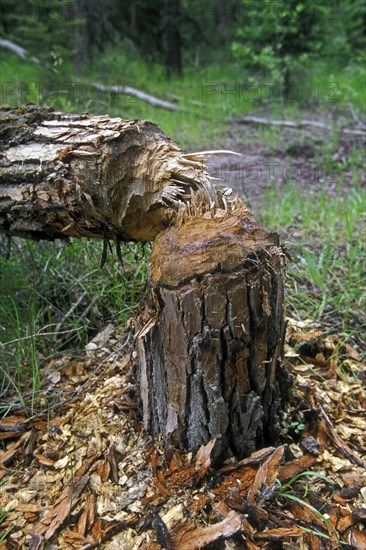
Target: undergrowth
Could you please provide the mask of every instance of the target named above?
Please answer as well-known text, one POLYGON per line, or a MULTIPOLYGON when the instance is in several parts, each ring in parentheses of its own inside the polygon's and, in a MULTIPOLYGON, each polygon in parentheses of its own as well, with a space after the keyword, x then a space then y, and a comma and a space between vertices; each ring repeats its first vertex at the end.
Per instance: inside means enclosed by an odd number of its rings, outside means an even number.
POLYGON ((364 283, 366 271, 366 245, 365 241, 366 215, 366 190, 355 187, 347 194, 341 193, 333 194, 324 189, 319 193, 314 194, 297 186, 288 184, 281 193, 274 187, 267 191, 263 204, 262 219, 264 223, 278 230, 282 236, 283 244, 291 259, 288 263, 287 293, 288 309, 297 319, 316 321, 323 326, 362 347, 365 343, 366 315, 366 296, 364 283))
MULTIPOLYGON (((123 248, 124 266, 110 250, 106 266, 100 267, 103 243, 97 241, 73 240, 69 243, 37 243, 15 239, 7 250, 7 241, 3 238, 0 259, 0 399, 5 407, 9 400, 32 407, 37 407, 37 396, 42 387, 41 368, 51 359, 70 351, 84 350, 87 343, 110 322, 119 327, 124 325, 142 301, 146 286, 148 252, 136 245, 123 248)), ((366 248, 363 235, 366 219, 366 190, 354 188, 348 195, 328 195, 325 191, 316 197, 296 186, 287 185, 281 193, 274 187, 267 191, 262 210, 262 221, 279 231, 283 240, 283 245, 291 258, 288 262, 287 293, 288 312, 299 320, 312 320, 362 348, 366 323, 366 296, 363 290, 366 260, 366 248)))
POLYGON ((144 62, 134 51, 109 46, 104 52, 99 52, 92 64, 85 69, 82 75, 75 77, 71 67, 59 59, 51 71, 36 65, 30 65, 8 52, 2 64, 0 103, 12 106, 33 102, 51 106, 58 110, 112 115, 127 119, 141 118, 154 121, 183 148, 201 149, 214 146, 220 149, 220 144, 227 136, 230 120, 257 110, 280 117, 297 118, 303 108, 327 112, 342 109, 350 120, 356 114, 364 109, 366 93, 362 69, 359 65, 347 67, 332 65, 331 70, 327 63, 315 60, 304 69, 302 77, 292 84, 296 92, 294 100, 284 101, 278 91, 278 84, 258 75, 252 75, 247 68, 234 63, 212 63, 206 66, 186 66, 183 77, 166 79, 162 65, 144 62), (112 85, 131 86, 164 100, 181 105, 185 111, 177 112, 156 108, 140 100, 135 96, 101 92, 92 86, 96 82, 112 85))
MULTIPOLYGON (((73 240, 68 244, 58 242, 50 243, 38 243, 14 239, 5 255, 0 257, 0 401, 5 408, 8 400, 24 404, 24 393, 28 396, 27 407, 37 407, 37 396, 42 387, 40 368, 52 359, 69 351, 83 350, 88 342, 110 323, 122 328, 141 302, 145 291, 147 252, 139 245, 124 246, 122 266, 111 250, 104 268, 100 267, 103 245, 100 241, 73 240)), ((3 239, 3 247, 7 248, 7 242, 3 239)))
MULTIPOLYGON (((325 114, 338 109, 354 125, 364 104, 365 88, 359 68, 330 68, 320 61, 307 68, 306 86, 301 88, 302 102, 283 103, 268 96, 272 84, 251 75, 234 64, 212 64, 206 67, 189 67, 181 79, 164 80, 161 66, 147 63, 117 48, 108 48, 76 81, 69 66, 57 64, 52 73, 39 66, 27 64, 8 52, 2 64, 0 102, 14 106, 32 101, 64 111, 103 113, 128 119, 140 118, 153 120, 183 148, 196 150, 220 148, 227 142, 231 119, 254 111, 280 118, 301 118, 304 107, 325 114), (90 84, 97 81, 107 84, 129 85, 168 101, 179 103, 186 111, 176 112, 154 108, 134 97, 99 92, 90 84)), ((105 267, 100 269, 103 243, 82 240, 69 243, 37 243, 13 240, 9 250, 3 239, 0 252, 0 405, 12 400, 36 407, 38 394, 42 387, 41 368, 51 359, 70 350, 84 349, 87 342, 110 322, 122 327, 137 307, 145 290, 147 260, 135 246, 124 250, 124 269, 111 254, 105 267)), ((294 260, 288 263, 287 298, 289 312, 299 319, 316 321, 360 346, 364 343, 366 300, 363 285, 366 255, 364 235, 365 223, 365 192, 358 184, 360 170, 365 167, 362 151, 356 146, 351 154, 336 161, 339 183, 335 194, 325 187, 315 192, 288 184, 282 191, 273 186, 267 192, 261 211, 262 221, 280 232, 284 245, 294 260), (352 174, 352 190, 348 193, 342 192, 342 173, 350 170, 352 174)), ((259 138, 273 155, 281 153, 280 131, 276 128, 264 128, 259 131, 259 138)), ((334 164, 333 154, 339 146, 336 128, 324 143, 320 155, 334 164)), ((244 140, 246 129, 240 130, 240 140, 244 140)))

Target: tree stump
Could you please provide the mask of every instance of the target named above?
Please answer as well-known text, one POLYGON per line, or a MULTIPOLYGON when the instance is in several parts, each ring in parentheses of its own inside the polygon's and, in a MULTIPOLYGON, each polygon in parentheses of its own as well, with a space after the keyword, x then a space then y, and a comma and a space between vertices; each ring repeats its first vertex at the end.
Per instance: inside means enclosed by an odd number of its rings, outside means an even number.
POLYGON ((260 225, 242 203, 238 202, 234 210, 210 212, 184 220, 160 234, 153 243, 150 271, 150 310, 144 317, 144 324, 137 336, 138 359, 136 368, 144 426, 148 430, 161 435, 166 446, 171 444, 194 452, 213 438, 217 439, 214 458, 221 460, 233 455, 239 458, 247 456, 262 446, 275 443, 279 435, 281 413, 289 396, 290 377, 283 365, 284 322, 284 261, 277 234, 260 225))

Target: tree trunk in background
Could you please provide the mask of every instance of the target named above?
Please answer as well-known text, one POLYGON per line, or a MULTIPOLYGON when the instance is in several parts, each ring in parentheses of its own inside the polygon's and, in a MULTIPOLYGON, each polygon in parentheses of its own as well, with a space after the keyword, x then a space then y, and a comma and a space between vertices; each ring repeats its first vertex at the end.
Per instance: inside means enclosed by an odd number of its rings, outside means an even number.
POLYGON ((167 50, 166 63, 168 76, 176 75, 181 77, 182 73, 181 46, 180 23, 180 4, 179 0, 166 0, 167 18, 167 50))
MULTIPOLYGON (((87 13, 88 7, 88 2, 85 0, 76 0, 74 3, 74 13, 75 19, 80 20, 79 24, 75 26, 74 30, 75 42, 75 70, 77 75, 79 75, 89 59, 90 49, 90 38, 89 34, 87 13)), ((95 9, 95 5, 91 7, 95 9)))
POLYGON ((186 155, 154 124, 144 121, 126 121, 106 116, 74 115, 58 113, 33 106, 17 109, 0 109, 0 155, 1 161, 0 184, 0 231, 8 235, 36 238, 86 237, 149 241, 174 221, 178 207, 189 199, 191 190, 205 192, 214 202, 215 196, 199 155, 186 155))
POLYGON ((234 9, 229 2, 222 2, 221 0, 217 0, 214 5, 215 19, 217 34, 220 39, 221 44, 220 44, 223 48, 227 46, 227 37, 228 15, 227 10, 234 9))
POLYGON ((284 323, 284 269, 283 254, 276 234, 259 225, 244 206, 238 203, 234 210, 212 216, 208 214, 193 217, 168 229, 157 237, 153 245, 151 261, 151 307, 143 317, 144 323, 138 335, 138 354, 137 373, 145 429, 161 434, 165 445, 170 444, 196 452, 201 445, 216 437, 215 458, 221 460, 233 455, 243 458, 264 445, 276 442, 280 429, 280 415, 289 396, 290 378, 283 365, 284 323))

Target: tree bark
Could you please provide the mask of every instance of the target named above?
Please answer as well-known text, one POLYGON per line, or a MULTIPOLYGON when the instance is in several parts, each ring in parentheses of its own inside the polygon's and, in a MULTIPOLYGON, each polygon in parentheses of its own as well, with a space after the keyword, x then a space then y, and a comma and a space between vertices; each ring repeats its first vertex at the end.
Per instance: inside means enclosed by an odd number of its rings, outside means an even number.
POLYGON ((126 121, 106 116, 72 115, 54 112, 50 109, 39 109, 35 105, 14 110, 0 109, 0 230, 8 235, 36 238, 86 237, 149 241, 172 222, 180 205, 189 199, 192 190, 206 193, 208 201, 215 201, 215 194, 211 186, 200 155, 186 155, 154 124, 144 121, 126 121))
POLYGON ((158 236, 153 244, 150 279, 150 308, 143 317, 144 322, 137 336, 138 356, 136 371, 145 428, 162 435, 164 443, 195 451, 210 440, 216 438, 215 458, 221 460, 233 455, 242 458, 264 445, 275 443, 279 435, 281 413, 289 396, 290 378, 283 365, 284 321, 284 261, 277 234, 259 225, 245 207, 238 202, 233 211, 218 211, 213 216, 208 213, 190 218, 168 229, 158 236))

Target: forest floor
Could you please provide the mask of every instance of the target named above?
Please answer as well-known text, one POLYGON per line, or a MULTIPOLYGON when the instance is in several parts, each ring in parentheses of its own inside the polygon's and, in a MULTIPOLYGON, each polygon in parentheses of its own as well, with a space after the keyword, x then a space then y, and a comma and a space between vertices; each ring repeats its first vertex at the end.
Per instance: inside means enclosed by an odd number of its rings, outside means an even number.
POLYGON ((139 549, 156 550, 161 548, 187 550, 203 548, 252 550, 277 548, 314 550, 341 548, 362 550, 365 546, 366 463, 362 458, 366 425, 364 384, 365 367, 358 352, 338 337, 313 328, 310 323, 298 323, 289 319, 286 349, 286 363, 294 378, 294 396, 283 422, 281 440, 277 447, 267 447, 241 461, 229 460, 219 469, 212 467, 210 458, 213 442, 200 449, 196 456, 170 448, 164 450, 158 439, 154 439, 143 430, 136 408, 132 376, 133 352, 124 335, 111 334, 106 342, 99 340, 96 349, 90 346, 83 357, 65 356, 46 368, 43 373, 55 390, 67 395, 85 383, 87 387, 68 403, 48 417, 26 418, 20 411, 2 420, 0 427, 2 437, 8 438, 5 452, 0 457, 2 528, 8 535, 0 548, 62 549, 77 548, 139 549))
MULTIPOLYGON (((195 455, 170 448, 164 450, 159 441, 143 431, 134 394, 132 369, 135 358, 132 341, 123 331, 112 327, 95 338, 77 358, 72 352, 47 363, 41 374, 51 391, 66 401, 61 407, 56 404, 43 415, 27 416, 21 410, 12 412, 0 421, 0 438, 5 443, 0 455, 0 549, 49 549, 92 548, 157 550, 163 548, 175 550, 214 549, 294 549, 318 550, 339 548, 361 550, 366 547, 366 479, 365 442, 366 422, 365 365, 361 351, 362 338, 358 335, 350 339, 343 335, 341 310, 321 310, 318 319, 310 318, 290 302, 284 361, 294 377, 292 401, 282 422, 282 434, 278 446, 262 449, 242 461, 230 460, 219 468, 211 463, 212 441, 195 455)), ((344 202, 354 188, 356 172, 358 189, 366 184, 362 169, 362 142, 354 137, 305 129, 260 129, 238 123, 231 126, 224 148, 241 153, 241 157, 229 155, 211 158, 208 171, 243 196, 256 213, 261 212, 265 201, 278 201, 281 207, 290 209, 293 201, 305 195, 315 205, 326 186, 329 205, 333 196, 344 202), (301 195, 289 195, 287 203, 280 202, 289 185, 300 189, 301 195)), ((278 230, 285 241, 291 235, 293 248, 305 240, 320 242, 324 236, 311 219, 310 228, 304 229, 304 214, 294 213, 286 224, 280 219, 278 230)), ((354 324, 365 322, 358 311, 354 324)), ((312 286, 307 293, 316 293, 312 286)))
MULTIPOLYGON (((246 200, 255 213, 260 214, 262 204, 267 191, 275 189, 279 195, 283 192, 285 185, 299 186, 303 192, 315 196, 325 188, 329 195, 347 195, 354 184, 354 167, 358 164, 360 168, 364 167, 364 159, 366 132, 359 136, 343 134, 336 130, 332 131, 311 127, 279 127, 267 125, 263 127, 235 122, 229 128, 225 145, 220 143, 221 147, 240 154, 240 156, 224 155, 212 156, 208 163, 208 171, 210 175, 231 188, 246 200)), ((304 118, 332 127, 332 118, 304 113, 304 118)), ((358 174, 358 186, 365 187, 366 182, 366 172, 362 169, 358 174)), ((351 130, 357 131, 358 127, 351 121, 344 118, 343 123, 351 130)), ((342 125, 342 118, 338 123, 342 125)))

